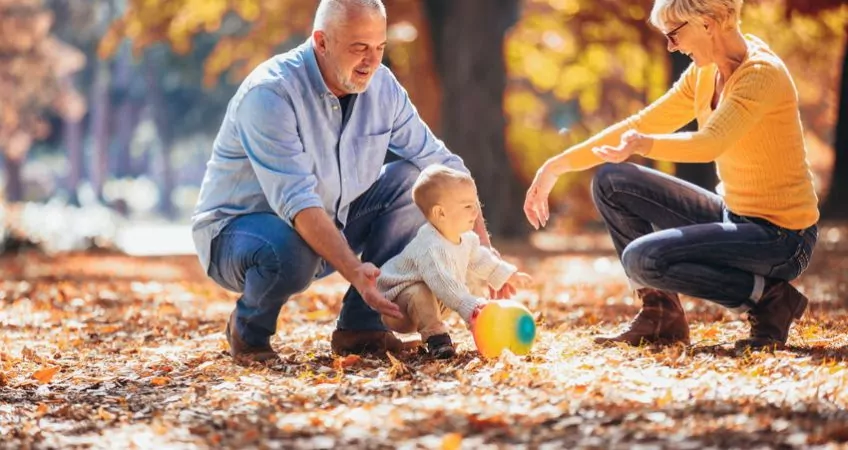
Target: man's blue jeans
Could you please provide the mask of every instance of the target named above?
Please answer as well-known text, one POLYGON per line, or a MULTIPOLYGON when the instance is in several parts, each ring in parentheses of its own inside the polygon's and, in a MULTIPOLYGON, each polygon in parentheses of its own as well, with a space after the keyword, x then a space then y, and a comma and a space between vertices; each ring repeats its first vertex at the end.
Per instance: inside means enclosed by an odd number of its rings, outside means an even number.
POLYGON ((773 279, 789 281, 799 276, 807 268, 817 237, 817 225, 801 230, 787 230, 760 218, 742 217, 728 210, 720 196, 682 180, 640 165, 625 163, 602 165, 596 173, 592 189, 594 201, 607 226, 626 273, 634 287, 648 287, 710 300, 721 305, 741 312, 750 309, 762 296, 766 280, 773 279))
MULTIPOLYGON (((276 331, 276 322, 281 309, 291 295, 303 291, 315 280, 332 274, 336 270, 315 253, 292 227, 274 213, 242 215, 227 225, 213 241, 209 274, 212 279, 225 288, 242 294, 236 305, 236 327, 241 337, 251 346, 265 345, 276 331)), ((342 232, 355 253, 361 253, 361 259, 379 267, 402 250, 425 222, 424 216, 413 202, 410 191, 420 172, 413 164, 403 161, 385 164, 377 181, 351 205, 347 223, 342 232)), ((345 294, 337 325, 338 329, 355 330, 385 330, 380 315, 365 304, 358 292, 352 286, 345 294)))

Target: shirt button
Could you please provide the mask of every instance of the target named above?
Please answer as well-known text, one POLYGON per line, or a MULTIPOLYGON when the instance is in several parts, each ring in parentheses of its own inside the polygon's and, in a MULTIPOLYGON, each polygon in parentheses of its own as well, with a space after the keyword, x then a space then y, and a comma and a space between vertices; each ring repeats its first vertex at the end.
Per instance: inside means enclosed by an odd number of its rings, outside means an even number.
POLYGON ((332 108, 333 110, 337 110, 340 108, 337 106, 333 106, 332 108))

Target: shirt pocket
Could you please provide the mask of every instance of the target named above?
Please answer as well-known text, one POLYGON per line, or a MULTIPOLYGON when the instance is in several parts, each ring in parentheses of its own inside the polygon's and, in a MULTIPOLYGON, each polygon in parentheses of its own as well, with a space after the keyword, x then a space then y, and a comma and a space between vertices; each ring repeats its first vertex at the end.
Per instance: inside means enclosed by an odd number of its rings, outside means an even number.
POLYGON ((391 131, 384 133, 357 137, 355 140, 355 146, 356 152, 354 165, 356 168, 356 177, 358 184, 362 189, 366 189, 372 185, 378 178, 386 156, 391 136, 391 131))

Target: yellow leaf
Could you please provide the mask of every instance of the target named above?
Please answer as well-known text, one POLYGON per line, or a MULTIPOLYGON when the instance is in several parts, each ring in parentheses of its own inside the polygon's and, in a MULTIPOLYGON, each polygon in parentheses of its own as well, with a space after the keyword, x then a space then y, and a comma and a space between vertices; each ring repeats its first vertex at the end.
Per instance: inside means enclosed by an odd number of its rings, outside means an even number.
POLYGON ((115 420, 116 416, 101 406, 98 410, 97 413, 99 418, 105 421, 110 421, 115 420))
POLYGON ((59 367, 50 367, 48 368, 44 368, 33 373, 32 378, 36 379, 39 383, 44 384, 49 383, 55 375, 59 370, 59 367))
POLYGON ((458 433, 449 433, 443 437, 442 444, 442 450, 457 450, 461 448, 461 444, 463 439, 462 435, 458 433))
POLYGON ((716 338, 719 332, 718 327, 714 326, 705 331, 703 335, 704 338, 708 339, 712 339, 716 338))

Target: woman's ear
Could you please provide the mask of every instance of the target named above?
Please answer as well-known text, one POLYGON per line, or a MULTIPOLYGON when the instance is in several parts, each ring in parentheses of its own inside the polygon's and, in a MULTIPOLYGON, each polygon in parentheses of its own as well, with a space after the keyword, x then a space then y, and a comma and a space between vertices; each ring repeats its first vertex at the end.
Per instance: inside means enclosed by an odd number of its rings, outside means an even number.
POLYGON ((705 31, 708 35, 712 35, 713 31, 716 29, 717 23, 716 21, 709 17, 707 17, 703 19, 703 24, 705 31))

